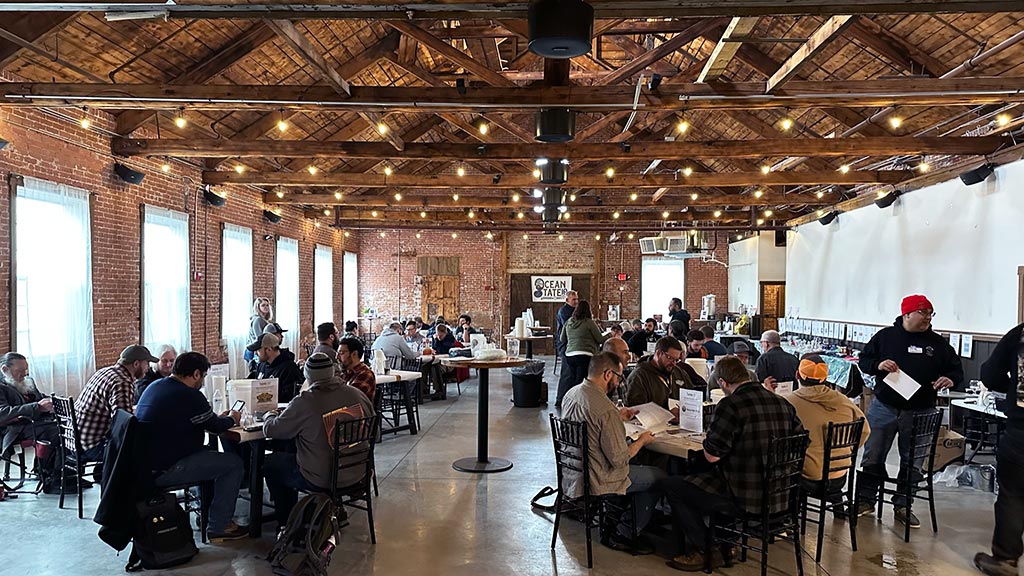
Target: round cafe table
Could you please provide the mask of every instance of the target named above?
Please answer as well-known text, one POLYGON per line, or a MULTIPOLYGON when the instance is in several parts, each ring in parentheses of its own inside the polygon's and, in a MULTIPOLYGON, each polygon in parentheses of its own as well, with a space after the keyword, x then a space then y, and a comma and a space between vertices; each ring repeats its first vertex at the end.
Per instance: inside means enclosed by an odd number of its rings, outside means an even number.
POLYGON ((452 359, 442 359, 443 364, 455 367, 475 368, 479 370, 478 417, 478 427, 477 456, 458 459, 452 464, 455 470, 470 473, 493 473, 506 471, 512 468, 513 463, 506 459, 488 456, 488 415, 489 369, 496 368, 508 368, 521 366, 526 363, 525 359, 509 359, 498 361, 483 361, 470 358, 464 359, 452 359))
POLYGON ((506 335, 505 338, 507 341, 518 340, 526 343, 526 359, 533 359, 533 343, 536 342, 552 339, 553 335, 540 335, 534 336, 518 337, 511 335, 506 335))

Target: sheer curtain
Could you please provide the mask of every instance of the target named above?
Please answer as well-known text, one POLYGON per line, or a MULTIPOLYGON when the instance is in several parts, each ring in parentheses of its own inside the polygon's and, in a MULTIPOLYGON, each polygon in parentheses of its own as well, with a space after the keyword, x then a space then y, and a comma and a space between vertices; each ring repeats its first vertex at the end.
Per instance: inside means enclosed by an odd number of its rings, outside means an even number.
POLYGON ((298 349, 302 329, 299 325, 299 275, 298 244, 297 240, 282 237, 277 240, 276 255, 276 273, 275 316, 279 324, 289 332, 284 333, 283 345, 291 350, 297 358, 301 355, 298 349))
POLYGON ((221 330, 222 338, 226 341, 230 378, 244 378, 247 374, 244 358, 244 351, 247 344, 253 295, 253 257, 252 234, 250 229, 225 223, 223 231, 222 266, 222 300, 221 313, 222 321, 221 330))
POLYGON ((315 245, 314 270, 314 326, 324 322, 333 321, 333 256, 332 247, 315 245))
POLYGON ((143 308, 142 319, 144 344, 153 352, 162 344, 170 344, 180 353, 191 349, 189 234, 187 214, 146 205, 144 209, 143 248, 143 308))
POLYGON ((354 320, 359 316, 358 295, 358 265, 357 254, 352 252, 345 252, 343 259, 343 321, 354 320))
POLYGON ((92 297, 90 212, 88 191, 26 177, 23 184, 17 187, 15 205, 16 276, 15 297, 16 319, 16 350, 29 358, 31 373, 41 391, 76 397, 95 369, 92 297))
POLYGON ((641 315, 643 319, 650 318, 657 314, 661 314, 664 320, 668 318, 668 303, 673 297, 677 297, 685 302, 684 288, 685 284, 684 280, 685 260, 680 259, 644 257, 641 262, 641 315))

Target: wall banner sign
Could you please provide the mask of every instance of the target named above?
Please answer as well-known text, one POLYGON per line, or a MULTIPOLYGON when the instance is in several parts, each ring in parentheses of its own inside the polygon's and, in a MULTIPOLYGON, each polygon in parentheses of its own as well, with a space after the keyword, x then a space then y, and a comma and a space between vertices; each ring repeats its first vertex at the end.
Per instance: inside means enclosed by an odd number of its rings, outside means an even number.
POLYGON ((532 302, 561 302, 565 300, 566 293, 572 289, 572 276, 531 276, 532 296, 532 302))

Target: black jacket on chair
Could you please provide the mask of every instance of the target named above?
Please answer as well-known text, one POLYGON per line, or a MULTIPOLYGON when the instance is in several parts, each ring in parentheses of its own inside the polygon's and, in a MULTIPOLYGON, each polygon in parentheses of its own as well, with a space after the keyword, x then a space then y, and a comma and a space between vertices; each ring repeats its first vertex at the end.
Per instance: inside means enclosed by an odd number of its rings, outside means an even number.
POLYGON ((136 504, 151 495, 154 489, 152 473, 147 451, 145 425, 137 421, 131 413, 120 409, 114 414, 110 439, 106 448, 102 481, 102 493, 99 505, 93 519, 100 526, 99 538, 118 551, 124 550, 134 537, 137 515, 136 504))

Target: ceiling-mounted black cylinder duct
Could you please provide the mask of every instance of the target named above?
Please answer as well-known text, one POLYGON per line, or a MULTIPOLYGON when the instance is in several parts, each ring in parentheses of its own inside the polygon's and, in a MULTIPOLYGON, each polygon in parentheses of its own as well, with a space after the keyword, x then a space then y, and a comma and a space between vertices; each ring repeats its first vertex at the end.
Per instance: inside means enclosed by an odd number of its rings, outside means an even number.
POLYGON ((538 111, 535 118, 535 140, 543 142, 567 142, 575 139, 575 119, 576 115, 574 111, 566 108, 551 108, 538 111))
POLYGON ((553 204, 556 208, 563 203, 564 194, 561 188, 546 188, 543 192, 542 203, 545 207, 553 204))
POLYGON ((594 10, 590 5, 581 0, 533 0, 528 6, 529 50, 542 57, 556 59, 567 59, 588 53, 591 49, 591 40, 593 36, 594 10))
POLYGON ((554 185, 560 185, 567 182, 568 172, 568 159, 548 159, 537 162, 541 173, 540 181, 545 184, 554 185))

